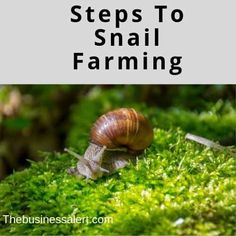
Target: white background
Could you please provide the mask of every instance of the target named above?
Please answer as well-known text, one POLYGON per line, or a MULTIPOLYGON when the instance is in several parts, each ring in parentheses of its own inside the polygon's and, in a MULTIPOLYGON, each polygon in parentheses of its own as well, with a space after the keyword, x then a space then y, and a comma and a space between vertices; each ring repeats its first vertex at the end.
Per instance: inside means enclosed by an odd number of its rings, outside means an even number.
POLYGON ((236 79, 235 69, 236 65, 236 16, 235 12, 236 6, 236 0, 225 1, 221 0, 173 0, 165 1, 143 0, 121 0, 117 1, 105 0, 87 0, 79 1, 57 0, 0 0, 0 83, 28 83, 32 84, 47 83, 66 83, 81 84, 85 83, 96 84, 103 83, 128 84, 207 84, 230 84, 235 83, 236 79), (183 72, 178 76, 169 75, 168 64, 166 70, 130 71, 125 70, 119 71, 114 68, 110 70, 90 71, 85 66, 78 70, 73 70, 73 52, 84 52, 86 56, 96 55, 102 57, 106 55, 142 55, 143 51, 147 51, 149 55, 164 56, 169 64, 168 59, 176 54, 183 57, 181 65, 183 72), (156 27, 160 29, 160 46, 141 47, 112 47, 108 45, 101 47, 94 46, 95 37, 93 32, 100 27, 110 31, 119 31, 114 27, 114 10, 124 8, 130 12, 136 8, 142 9, 143 19, 141 23, 133 23, 129 20, 121 26, 120 31, 124 33, 135 32, 141 33, 145 27, 152 29, 156 27), (71 11, 72 5, 81 5, 83 20, 79 23, 73 23, 69 20, 72 16, 71 11), (97 17, 99 10, 104 8, 109 9, 113 16, 111 23, 101 23, 97 17), (170 11, 175 8, 180 8, 184 13, 184 20, 180 23, 175 23, 170 20, 170 11), (157 20, 157 12, 153 6, 159 4, 169 5, 164 16, 165 22, 160 24, 157 20), (88 6, 95 8, 95 23, 88 23, 85 19, 85 11, 88 6))

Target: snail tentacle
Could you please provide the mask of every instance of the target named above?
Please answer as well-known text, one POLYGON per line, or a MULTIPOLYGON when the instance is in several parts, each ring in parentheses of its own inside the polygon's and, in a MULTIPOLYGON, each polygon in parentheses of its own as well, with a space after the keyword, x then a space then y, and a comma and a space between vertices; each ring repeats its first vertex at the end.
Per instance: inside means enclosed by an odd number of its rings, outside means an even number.
POLYGON ((101 171, 106 173, 110 173, 110 171, 104 168, 100 167, 100 169, 101 171))
POLYGON ((66 148, 64 148, 64 152, 65 151, 71 155, 77 158, 78 159, 82 159, 80 158, 84 157, 78 154, 73 151, 66 148))

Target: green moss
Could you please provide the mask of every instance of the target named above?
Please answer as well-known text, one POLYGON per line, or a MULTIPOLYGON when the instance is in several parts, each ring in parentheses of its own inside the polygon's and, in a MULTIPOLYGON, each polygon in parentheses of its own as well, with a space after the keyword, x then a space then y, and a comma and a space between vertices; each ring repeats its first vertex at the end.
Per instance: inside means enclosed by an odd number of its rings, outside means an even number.
POLYGON ((181 127, 184 131, 189 132, 203 136, 217 141, 227 139, 230 135, 231 137, 235 134, 236 120, 236 109, 229 103, 225 103, 221 100, 218 100, 215 105, 211 106, 209 110, 205 111, 189 111, 182 108, 174 107, 164 110, 153 108, 153 111, 149 111, 151 115, 153 124, 164 129, 169 129, 169 127, 181 127))
POLYGON ((14 216, 66 216, 113 217, 113 223, 108 224, 4 224, 2 216, 0 234, 42 234, 46 233, 55 234, 166 234, 200 234, 205 233, 214 234, 236 234, 236 217, 235 213, 236 191, 236 159, 226 151, 217 152, 184 140, 184 132, 179 129, 166 131, 161 129, 155 129, 155 138, 153 144, 138 161, 137 165, 131 165, 110 176, 104 177, 96 181, 87 181, 79 179, 66 173, 66 169, 77 162, 67 154, 53 153, 45 154, 46 160, 40 163, 33 163, 29 169, 14 174, 0 184, 0 215, 8 214, 14 216))

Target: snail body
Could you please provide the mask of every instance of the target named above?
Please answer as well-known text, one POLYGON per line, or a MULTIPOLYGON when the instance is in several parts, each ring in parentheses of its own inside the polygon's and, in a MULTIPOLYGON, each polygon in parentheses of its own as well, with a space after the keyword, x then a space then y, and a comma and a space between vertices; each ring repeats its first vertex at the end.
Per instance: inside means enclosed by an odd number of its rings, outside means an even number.
POLYGON ((70 174, 82 175, 88 178, 95 179, 105 174, 110 174, 120 168, 124 167, 145 149, 150 145, 153 139, 153 131, 151 126, 147 119, 141 114, 131 108, 120 108, 107 113, 98 118, 91 129, 90 136, 90 143, 83 156, 81 157, 75 154, 79 159, 77 166, 68 170, 70 174))

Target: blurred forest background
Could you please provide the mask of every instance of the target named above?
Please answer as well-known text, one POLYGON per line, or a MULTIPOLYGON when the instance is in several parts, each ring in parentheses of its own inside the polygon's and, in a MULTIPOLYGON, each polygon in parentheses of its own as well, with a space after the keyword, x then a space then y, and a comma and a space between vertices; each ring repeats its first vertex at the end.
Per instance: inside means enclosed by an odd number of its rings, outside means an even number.
POLYGON ((94 117, 97 117, 106 112, 117 107, 134 107, 143 112, 150 117, 153 124, 164 129, 168 129, 172 126, 180 126, 184 131, 206 136, 225 145, 235 145, 235 133, 236 127, 228 125, 224 127, 224 122, 235 124, 236 116, 235 108, 236 92, 235 86, 231 85, 159 85, 74 85, 39 85, 3 86, 0 86, 0 179, 4 178, 15 170, 21 170, 27 167, 30 163, 29 159, 36 161, 41 160, 40 152, 51 151, 63 151, 64 147, 83 148, 87 145, 89 132, 91 125, 94 121, 94 117), (204 122, 208 121, 212 118, 212 127, 204 129, 204 122), (161 112, 159 117, 152 117, 152 112, 157 109, 161 112), (221 131, 218 136, 215 127, 217 123, 221 131), (222 114, 229 114, 223 118, 226 120, 221 120, 222 114), (196 120, 200 121, 201 125, 196 125, 196 120))

